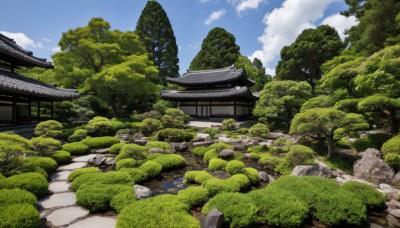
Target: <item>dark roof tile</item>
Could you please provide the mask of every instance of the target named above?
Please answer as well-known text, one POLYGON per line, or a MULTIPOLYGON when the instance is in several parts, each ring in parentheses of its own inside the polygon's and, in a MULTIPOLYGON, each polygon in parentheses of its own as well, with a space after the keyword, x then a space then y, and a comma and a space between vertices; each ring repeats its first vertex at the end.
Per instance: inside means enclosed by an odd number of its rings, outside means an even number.
POLYGON ((252 94, 248 87, 237 87, 225 89, 220 89, 198 90, 190 90, 178 91, 174 90, 170 91, 162 91, 162 97, 166 99, 177 100, 194 100, 203 99, 208 100, 213 99, 232 98, 236 98, 241 97, 239 98, 257 99, 257 97, 252 94))

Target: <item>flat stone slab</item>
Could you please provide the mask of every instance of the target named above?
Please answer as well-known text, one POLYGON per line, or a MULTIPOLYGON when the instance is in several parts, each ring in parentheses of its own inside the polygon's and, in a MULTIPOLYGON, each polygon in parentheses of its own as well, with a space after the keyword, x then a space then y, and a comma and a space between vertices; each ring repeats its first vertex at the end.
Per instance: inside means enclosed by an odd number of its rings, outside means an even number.
POLYGON ((82 168, 87 166, 87 163, 85 162, 74 162, 76 163, 72 163, 68 165, 61 166, 56 170, 59 171, 72 171, 77 169, 82 168))
POLYGON ((98 216, 94 216, 82 220, 67 227, 70 228, 114 228, 116 225, 117 218, 104 217, 98 216))
POLYGON ((50 179, 54 181, 63 181, 68 180, 68 177, 72 171, 62 171, 60 172, 56 172, 50 175, 50 179))
POLYGON ((57 226, 63 226, 67 225, 76 220, 80 218, 82 218, 88 215, 89 211, 82 208, 80 207, 74 206, 72 207, 64 208, 57 210, 53 212, 47 216, 47 221, 51 223, 52 225, 57 226))
POLYGON ((58 182, 52 182, 50 183, 48 188, 49 190, 50 191, 54 193, 67 192, 70 186, 70 183, 64 182, 65 181, 62 181, 58 182))
POLYGON ((76 202, 76 197, 75 193, 69 192, 65 192, 67 193, 58 193, 44 197, 43 199, 39 200, 39 205, 43 207, 45 209, 55 208, 58 207, 71 206, 75 204, 76 202))
POLYGON ((90 154, 88 155, 76 157, 71 160, 74 162, 86 162, 91 158, 96 157, 96 154, 90 154))

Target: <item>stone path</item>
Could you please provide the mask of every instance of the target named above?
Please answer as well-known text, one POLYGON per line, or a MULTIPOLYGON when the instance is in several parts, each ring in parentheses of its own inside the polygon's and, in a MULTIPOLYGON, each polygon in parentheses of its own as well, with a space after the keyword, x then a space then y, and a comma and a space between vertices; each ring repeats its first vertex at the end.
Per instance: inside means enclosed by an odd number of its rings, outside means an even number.
POLYGON ((49 190, 49 195, 39 199, 40 215, 44 222, 43 223, 42 227, 49 227, 53 228, 64 227, 87 228, 111 228, 115 227, 117 216, 103 216, 99 214, 90 214, 88 210, 76 204, 76 195, 70 187, 71 184, 68 180, 68 176, 72 171, 86 166, 86 161, 90 158, 97 155, 91 154, 90 155, 82 156, 74 158, 70 164, 58 167, 57 172, 50 175, 49 190))

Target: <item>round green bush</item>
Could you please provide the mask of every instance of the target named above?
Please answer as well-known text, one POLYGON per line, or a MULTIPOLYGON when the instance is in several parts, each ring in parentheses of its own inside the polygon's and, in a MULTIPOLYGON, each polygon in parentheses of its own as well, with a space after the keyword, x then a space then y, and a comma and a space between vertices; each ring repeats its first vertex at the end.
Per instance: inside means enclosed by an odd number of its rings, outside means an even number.
POLYGON ((35 195, 30 192, 24 190, 18 189, 3 189, 1 190, 0 191, 0 205, 20 204, 26 203, 27 204, 36 205, 37 201, 37 199, 35 195))
POLYGON ((178 200, 185 204, 189 205, 190 209, 196 206, 201 206, 205 203, 207 202, 209 195, 208 190, 203 187, 199 186, 192 186, 178 192, 178 200))
POLYGON ((59 138, 62 136, 63 132, 62 133, 63 128, 62 124, 60 122, 53 120, 47 120, 49 121, 45 121, 41 122, 36 126, 34 134, 35 136, 39 136, 55 138, 59 138))
POLYGON ((258 123, 254 125, 249 129, 249 135, 253 137, 260 137, 265 138, 267 137, 269 133, 269 129, 267 125, 260 123, 258 123))
POLYGON ((341 188, 347 191, 354 193, 354 197, 359 198, 367 207, 368 208, 377 208, 382 207, 386 199, 386 196, 372 187, 366 184, 361 183, 353 181, 350 181, 340 185, 340 189, 341 188))
POLYGON ((97 184, 111 184, 109 185, 116 184, 132 186, 133 186, 134 183, 130 175, 126 173, 121 172, 117 172, 111 171, 113 172, 99 173, 93 173, 83 174, 79 176, 74 179, 71 185, 71 188, 76 191, 84 184, 90 185, 97 184))
POLYGON ((293 168, 298 165, 312 165, 316 163, 315 161, 316 155, 314 151, 310 148, 306 146, 300 145, 293 145, 295 146, 291 146, 289 151, 285 156, 285 158, 289 164, 290 167, 293 168))
POLYGON ((130 191, 123 191, 119 193, 112 197, 110 204, 111 207, 114 208, 117 212, 121 212, 125 207, 135 202, 136 200, 136 196, 134 192, 130 191))
POLYGON ((218 153, 225 149, 231 149, 232 151, 233 147, 233 146, 223 142, 217 142, 219 143, 215 143, 209 146, 208 145, 208 149, 215 149, 217 153, 218 153))
POLYGON ((201 212, 205 215, 207 214, 214 208, 216 208, 224 214, 224 221, 229 223, 230 227, 249 227, 257 222, 258 215, 257 214, 259 209, 253 201, 247 195, 239 193, 222 193, 209 200, 201 212))
POLYGON ((100 169, 97 167, 85 167, 87 168, 83 168, 77 169, 73 171, 69 174, 68 179, 70 181, 72 181, 79 176, 84 174, 93 173, 97 174, 101 173, 100 169))
POLYGON ((150 141, 148 142, 147 142, 145 146, 148 150, 152 148, 160 148, 166 150, 164 151, 169 151, 171 149, 171 145, 169 143, 165 142, 150 141))
POLYGON ((43 175, 36 173, 22 173, 24 174, 15 175, 7 178, 0 181, 0 189, 12 189, 17 188, 28 191, 32 193, 37 197, 41 197, 47 194, 48 190, 48 184, 46 179, 43 175))
POLYGON ((58 140, 52 138, 42 137, 42 136, 40 137, 32 138, 31 140, 33 147, 34 151, 38 152, 42 155, 45 153, 49 152, 53 152, 57 150, 58 150, 61 145, 61 142, 58 140))
POLYGON ((255 160, 260 160, 261 159, 261 155, 259 153, 255 152, 251 152, 250 155, 250 159, 255 160))
POLYGON ((110 136, 105 136, 101 137, 88 137, 80 142, 86 145, 91 149, 106 148, 108 148, 115 144, 120 143, 120 140, 114 137, 110 136))
POLYGON ((89 135, 98 136, 109 135, 114 132, 113 131, 111 123, 111 120, 105 117, 97 116, 95 117, 89 121, 86 127, 87 132, 91 134, 89 135))
POLYGON ((243 169, 245 168, 245 164, 241 161, 236 160, 232 160, 227 163, 225 171, 226 170, 229 174, 233 175, 236 174, 243 173, 243 169))
POLYGON ((80 142, 74 142, 72 143, 68 143, 63 145, 62 148, 63 151, 66 151, 73 155, 80 155, 87 154, 89 151, 89 147, 86 145, 80 142))
POLYGON ((29 204, 22 204, 2 205, 0 208, 0 227, 9 228, 31 228, 38 227, 41 223, 39 213, 35 207, 29 204))
POLYGON ((226 192, 239 192, 241 188, 240 184, 238 181, 234 181, 227 179, 222 180, 217 178, 213 178, 208 180, 203 183, 203 187, 205 187, 209 192, 210 196, 214 196, 221 193, 226 192))
POLYGON ((120 172, 124 172, 130 175, 135 183, 141 183, 145 182, 148 178, 147 173, 141 169, 137 168, 122 168, 118 171, 120 172))
POLYGON ((229 118, 222 121, 222 129, 225 130, 235 130, 237 126, 237 124, 236 120, 232 118, 229 118))
POLYGON ((209 163, 208 168, 211 171, 220 171, 225 170, 225 168, 228 162, 222 159, 218 158, 212 158, 209 163))
POLYGON ((140 126, 141 133, 142 132, 147 136, 151 135, 152 133, 157 131, 163 128, 162 127, 161 121, 160 121, 156 119, 150 118, 146 118, 148 119, 143 120, 140 126))
POLYGON ((140 169, 144 171, 150 179, 151 178, 156 177, 160 175, 162 171, 163 167, 158 163, 154 161, 148 161, 146 162, 140 166, 140 169))
POLYGON ((397 170, 400 170, 400 154, 391 153, 384 155, 384 160, 392 167, 397 170))
POLYGON ((34 165, 39 167, 43 169, 49 174, 53 172, 57 169, 58 166, 56 161, 54 159, 47 157, 29 157, 25 159, 25 161, 26 163, 34 165))
POLYGON ((199 171, 196 175, 194 181, 197 183, 201 184, 208 180, 215 178, 212 175, 205 171, 199 171))
POLYGON ((251 184, 250 180, 249 179, 246 175, 242 174, 236 174, 232 176, 225 181, 234 182, 238 184, 239 184, 240 189, 242 190, 250 188, 251 184))
POLYGON ((383 144, 381 149, 384 156, 384 160, 390 165, 396 169, 399 169, 400 167, 400 137, 398 136, 396 136, 394 137, 383 144))
POLYGON ((147 151, 146 147, 135 144, 125 144, 121 149, 120 153, 116 156, 116 160, 117 162, 122 159, 128 158, 132 158, 138 161, 139 160, 145 160, 147 157, 147 151))
POLYGON ((87 136, 87 131, 84 129, 78 129, 74 131, 72 135, 68 137, 68 141, 71 142, 77 142, 82 140, 86 138, 87 136))
POLYGON ((268 154, 264 154, 266 155, 262 155, 259 161, 259 163, 265 167, 267 169, 272 170, 276 170, 277 167, 283 162, 283 158, 278 157, 268 154))
POLYGON ((152 160, 158 163, 162 166, 162 170, 165 171, 173 169, 181 168, 185 166, 185 158, 180 155, 174 154, 163 154, 152 160))
POLYGON ((249 129, 247 128, 241 128, 237 130, 238 133, 242 135, 245 135, 249 133, 249 129))
POLYGON ((158 140, 161 141, 177 142, 181 142, 185 141, 186 137, 186 133, 183 130, 175 128, 165 128, 167 129, 160 130, 157 135, 158 140))
POLYGON ((218 156, 218 151, 217 153, 216 149, 209 149, 204 155, 204 161, 208 163, 212 158, 217 158, 218 156))
POLYGON ((117 171, 123 168, 133 168, 137 166, 137 161, 135 159, 131 158, 127 158, 125 159, 119 160, 116 164, 116 169, 117 171))
POLYGON ((199 147, 197 147, 193 149, 193 154, 197 156, 204 157, 205 153, 209 150, 207 147, 201 146, 199 147))
POLYGON ((114 196, 122 192, 129 192, 134 195, 132 186, 123 185, 117 184, 105 184, 95 183, 93 184, 84 184, 77 190, 76 194, 77 204, 78 204, 87 208, 93 212, 102 211, 107 211, 110 207, 110 202, 114 196))
POLYGON ((6 173, 7 176, 11 176, 16 175, 23 173, 37 173, 42 175, 46 180, 48 179, 48 175, 46 171, 44 169, 33 164, 27 163, 25 163, 20 166, 19 166, 15 169, 11 171, 6 173))
POLYGON ((72 158, 70 153, 66 151, 59 150, 54 152, 46 153, 45 156, 49 157, 55 160, 59 166, 60 165, 67 164, 71 162, 72 158))
POLYGON ((184 175, 185 180, 193 182, 195 181, 195 178, 199 171, 192 170, 194 171, 187 171, 184 175))
POLYGON ((118 143, 113 145, 109 148, 109 152, 113 154, 119 154, 123 146, 127 144, 124 143, 118 143))
POLYGON ((218 133, 218 129, 216 128, 209 127, 211 128, 207 128, 202 131, 204 133, 209 134, 209 135, 213 140, 215 137, 218 133))
POLYGON ((253 185, 257 185, 259 182, 259 176, 258 172, 259 173, 257 169, 248 167, 249 168, 244 168, 243 171, 244 175, 246 175, 250 181, 251 184, 253 185))

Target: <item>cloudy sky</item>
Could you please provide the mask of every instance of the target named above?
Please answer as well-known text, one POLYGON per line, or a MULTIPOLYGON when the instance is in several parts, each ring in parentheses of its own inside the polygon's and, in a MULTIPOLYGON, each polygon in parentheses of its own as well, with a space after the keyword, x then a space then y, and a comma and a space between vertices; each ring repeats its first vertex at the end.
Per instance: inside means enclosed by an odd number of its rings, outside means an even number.
MULTIPOLYGON (((279 53, 283 46, 288 45, 305 29, 315 27, 321 24, 328 24, 336 28, 342 38, 344 30, 357 23, 355 19, 342 17, 339 12, 347 8, 343 0, 158 0, 168 14, 176 36, 179 48, 180 68, 181 73, 186 71, 191 61, 200 49, 201 43, 211 28, 222 27, 231 33, 235 35, 237 44, 241 47, 241 53, 252 58, 256 57, 262 60, 269 73, 274 74, 276 64, 279 59, 279 53)), ((57 44, 63 32, 76 27, 85 26, 91 17, 102 17, 111 24, 112 28, 124 31, 134 30, 141 12, 148 0, 70 0, 66 1, 44 0, 14 0, 3 2, 0 17, 0 32, 15 39, 19 45, 34 52, 35 56, 48 58, 59 49, 57 44)))

